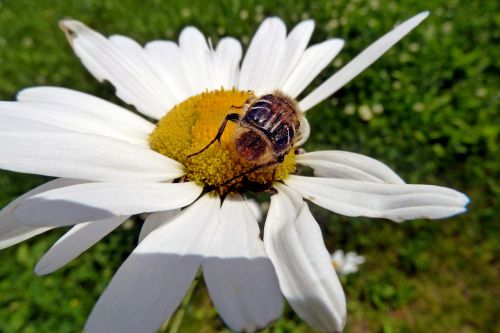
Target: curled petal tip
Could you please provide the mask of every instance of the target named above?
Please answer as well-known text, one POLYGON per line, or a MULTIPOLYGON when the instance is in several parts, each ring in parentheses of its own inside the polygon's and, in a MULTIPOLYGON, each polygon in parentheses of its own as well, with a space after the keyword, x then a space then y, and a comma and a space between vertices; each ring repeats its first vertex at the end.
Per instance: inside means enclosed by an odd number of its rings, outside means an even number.
POLYGON ((78 29, 79 26, 84 25, 80 22, 72 19, 64 19, 59 21, 59 26, 66 36, 71 45, 73 41, 77 36, 75 29, 78 29))
POLYGON ((76 25, 74 24, 80 23, 80 22, 73 19, 67 18, 69 19, 63 19, 59 21, 59 27, 63 30, 65 31, 71 28, 71 26, 76 25))

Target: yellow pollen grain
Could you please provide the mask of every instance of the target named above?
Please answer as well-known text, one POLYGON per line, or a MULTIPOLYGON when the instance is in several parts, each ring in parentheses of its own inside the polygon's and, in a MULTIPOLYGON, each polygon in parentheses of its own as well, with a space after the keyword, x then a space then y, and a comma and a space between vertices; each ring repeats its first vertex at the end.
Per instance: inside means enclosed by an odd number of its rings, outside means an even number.
MULTIPOLYGON (((235 146, 235 129, 240 125, 229 121, 221 138, 221 143, 216 142, 209 148, 200 154, 187 158, 188 155, 196 153, 205 147, 216 135, 227 114, 232 113, 242 114, 246 111, 243 107, 248 99, 254 97, 253 92, 234 90, 220 90, 205 92, 190 98, 171 109, 158 123, 155 130, 150 134, 149 140, 151 149, 182 163, 187 169, 187 179, 204 186, 208 185, 216 188, 220 194, 227 192, 229 188, 236 190, 246 190, 241 177, 227 184, 223 185, 228 180, 249 170, 257 165, 242 158, 238 153, 235 146)), ((292 148, 282 163, 276 166, 261 169, 246 176, 248 180, 262 184, 269 184, 276 180, 284 179, 288 174, 295 171, 295 156, 292 148)))

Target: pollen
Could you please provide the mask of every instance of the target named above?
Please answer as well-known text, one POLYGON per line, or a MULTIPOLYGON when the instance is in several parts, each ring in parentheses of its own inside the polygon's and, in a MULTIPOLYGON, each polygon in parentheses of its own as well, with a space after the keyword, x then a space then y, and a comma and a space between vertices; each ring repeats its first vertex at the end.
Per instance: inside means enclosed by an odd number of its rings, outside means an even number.
POLYGON ((229 182, 232 178, 242 174, 256 166, 255 162, 248 161, 241 156, 236 149, 235 142, 235 131, 239 125, 232 122, 228 122, 221 138, 220 143, 216 142, 200 154, 189 157, 188 156, 198 152, 209 144, 215 137, 226 116, 230 113, 238 113, 243 116, 245 110, 244 105, 249 98, 255 97, 253 93, 249 91, 234 90, 219 90, 207 92, 194 96, 175 106, 158 122, 155 130, 150 134, 149 141, 151 149, 183 164, 187 170, 186 179, 217 190, 221 195, 231 190, 243 191, 252 189, 255 184, 268 185, 275 181, 286 178, 288 174, 295 171, 295 155, 293 149, 286 155, 284 161, 278 165, 260 169, 229 182))

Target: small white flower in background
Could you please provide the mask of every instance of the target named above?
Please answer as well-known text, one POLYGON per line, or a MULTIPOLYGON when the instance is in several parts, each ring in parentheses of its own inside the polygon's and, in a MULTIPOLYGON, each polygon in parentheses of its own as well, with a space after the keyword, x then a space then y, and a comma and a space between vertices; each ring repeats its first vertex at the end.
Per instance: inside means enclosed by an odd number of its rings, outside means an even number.
MULTIPOLYGON (((60 22, 74 50, 88 70, 100 81, 108 80, 115 86, 117 96, 157 123, 153 123, 123 108, 84 93, 57 87, 26 88, 17 95, 18 102, 0 102, 0 168, 13 171, 60 177, 23 195, 0 212, 0 248, 10 246, 55 227, 74 225, 41 259, 34 270, 41 275, 55 271, 80 254, 133 215, 149 213, 140 233, 139 244, 119 269, 96 304, 85 326, 86 332, 153 332, 175 312, 200 267, 214 304, 225 323, 234 331, 253 331, 266 326, 281 315, 284 296, 295 311, 311 326, 326 331, 342 331, 346 317, 346 300, 319 228, 304 199, 339 214, 383 218, 399 221, 418 218, 443 218, 466 211, 467 197, 457 191, 439 186, 407 184, 386 165, 369 157, 342 151, 320 151, 296 155, 292 148, 281 164, 235 179, 229 187, 226 182, 249 166, 236 152, 233 136, 237 124, 229 124, 220 141, 202 153, 190 158, 213 138, 223 119, 250 98, 278 90, 297 100, 301 115, 330 96, 365 69, 427 17, 426 11, 404 22, 378 40, 303 98, 298 98, 305 89, 334 58, 345 43, 334 38, 307 48, 314 27, 313 21, 300 22, 288 35, 283 20, 274 17, 264 20, 252 40, 240 66, 243 53, 239 40, 227 36, 213 49, 199 30, 189 26, 181 32, 178 45, 171 41, 153 41, 142 47, 130 38, 116 35, 107 38, 74 19, 60 22), (253 189, 246 181, 272 186, 276 193, 272 195, 262 240, 255 215, 245 198, 245 193, 253 189), (314 178, 297 175, 296 163, 314 169, 314 178)), ((300 146, 309 137, 309 126, 304 116, 292 146, 300 146)))
POLYGON ((345 254, 343 250, 336 250, 332 255, 331 253, 331 258, 332 264, 338 274, 342 275, 346 275, 354 273, 359 270, 359 266, 365 262, 364 256, 359 255, 355 252, 348 252, 345 254))

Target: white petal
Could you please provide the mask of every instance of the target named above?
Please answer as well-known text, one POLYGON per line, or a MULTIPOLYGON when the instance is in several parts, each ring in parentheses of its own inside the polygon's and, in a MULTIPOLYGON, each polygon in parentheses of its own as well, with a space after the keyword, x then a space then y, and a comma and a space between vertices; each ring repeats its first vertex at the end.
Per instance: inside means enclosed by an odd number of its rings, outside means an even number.
POLYGON ((345 275, 354 273, 358 271, 361 264, 364 263, 365 259, 363 256, 359 256, 356 252, 349 252, 345 255, 343 250, 336 250, 332 257, 332 261, 336 271, 341 275, 345 275))
POLYGON ((354 252, 348 252, 345 257, 345 262, 341 270, 341 274, 351 274, 356 272, 359 270, 359 266, 365 262, 365 257, 361 256, 354 252))
POLYGON ((154 130, 155 126, 146 120, 130 111, 104 100, 88 94, 66 88, 43 86, 24 89, 17 94, 18 101, 25 103, 46 103, 65 106, 78 109, 78 112, 85 112, 102 121, 131 134, 142 137, 146 137, 154 130))
POLYGON ((18 225, 12 215, 6 216, 0 216, 0 227, 1 231, 0 238, 0 250, 14 245, 45 232, 52 229, 52 227, 34 227, 23 225, 18 225), (6 232, 3 230, 8 228, 9 230, 6 232))
MULTIPOLYGON (((68 131, 59 127, 38 121, 28 120, 13 116, 0 115, 0 134, 7 133, 33 132, 66 132, 68 131)), ((0 146, 2 143, 0 141, 0 146)))
POLYGON ((429 12, 423 12, 407 20, 376 41, 367 48, 336 73, 305 97, 299 104, 300 108, 305 111, 311 108, 333 94, 368 67, 401 39, 405 36, 418 25, 428 16, 429 12))
POLYGON ((255 218, 258 222, 261 222, 264 214, 263 210, 257 201, 256 201, 252 199, 247 199, 246 202, 248 206, 252 212, 255 218))
POLYGON ((331 256, 332 261, 338 262, 338 263, 342 264, 344 260, 344 251, 339 249, 340 250, 336 250, 331 256))
POLYGON ((151 213, 148 217, 144 222, 142 227, 138 238, 138 242, 142 242, 142 240, 154 230, 173 219, 180 213, 181 209, 173 209, 175 210, 162 211, 164 212, 151 213))
POLYGON ((383 163, 372 158, 359 154, 342 151, 318 151, 297 155, 297 163, 313 168, 315 175, 321 177, 341 178, 371 182, 397 184, 403 184, 405 183, 396 173, 383 163))
POLYGON ((25 103, 13 102, 0 102, 0 117, 11 117, 38 122, 60 128, 62 130, 103 136, 125 141, 134 144, 140 144, 144 146, 149 146, 147 133, 136 134, 135 132, 125 130, 115 126, 114 122, 100 118, 94 114, 82 109, 70 106, 40 102, 25 103))
POLYGON ((164 81, 169 90, 176 98, 176 103, 181 102, 191 96, 191 90, 187 75, 184 70, 182 62, 182 55, 179 47, 176 43, 169 41, 153 41, 146 44, 145 49, 158 66, 157 71, 158 76, 164 81))
POLYGON ((346 255, 346 261, 352 263, 356 265, 359 265, 365 262, 365 258, 364 257, 359 255, 355 252, 348 252, 346 255))
POLYGON ((147 85, 147 87, 150 91, 155 93, 161 105, 161 111, 158 118, 163 116, 170 108, 176 104, 176 98, 170 91, 170 86, 166 84, 162 77, 159 73, 162 66, 157 63, 145 50, 142 46, 132 39, 128 37, 119 35, 114 35, 109 37, 109 41, 121 52, 127 55, 130 62, 134 64, 140 65, 139 69, 147 74, 146 81, 142 84, 147 85))
POLYGON ((241 90, 252 90, 258 95, 276 88, 276 86, 270 86, 268 82, 272 82, 277 75, 276 71, 281 61, 285 51, 286 33, 286 27, 283 21, 278 18, 274 17, 265 19, 260 26, 253 38, 247 51, 242 64, 238 88, 241 90))
POLYGON ((32 227, 18 223, 14 217, 13 212, 16 210, 20 203, 28 198, 40 193, 57 188, 78 184, 82 181, 66 179, 57 179, 39 186, 19 197, 3 208, 0 212, 0 250, 23 241, 53 228, 50 227, 32 227))
POLYGON ((188 182, 189 183, 91 183, 71 186, 42 193, 22 202, 14 214, 21 223, 38 226, 58 226, 69 225, 119 216, 133 215, 148 212, 154 212, 175 209, 189 205, 200 195, 202 188, 196 184, 188 182))
POLYGON ((224 202, 221 213, 221 220, 210 246, 209 257, 203 263, 203 272, 206 284, 212 300, 222 318, 233 331, 240 331, 253 332, 266 326, 281 315, 283 302, 276 275, 272 264, 264 250, 263 244, 259 236, 260 232, 257 222, 250 209, 242 198, 236 197, 227 197, 224 202))
POLYGON ((298 63, 306 48, 314 29, 314 20, 307 20, 297 24, 288 35, 285 42, 285 46, 283 56, 278 65, 273 81, 269 82, 269 86, 272 88, 276 87, 281 88, 288 78, 298 63))
POLYGON ((45 275, 53 272, 67 264, 100 240, 126 220, 129 216, 121 216, 104 220, 88 222, 76 225, 58 240, 44 255, 38 262, 35 268, 36 275, 45 275))
POLYGON ((310 212, 307 206, 297 195, 282 185, 277 185, 279 193, 271 197, 271 204, 265 226, 264 235, 265 248, 276 270, 282 291, 292 308, 307 322, 314 327, 328 332, 341 331, 345 323, 346 313, 346 301, 341 285, 331 263, 329 254, 325 247, 319 227, 310 212))
POLYGON ((231 89, 237 87, 239 78, 239 65, 242 55, 242 48, 239 41, 231 37, 227 37, 221 39, 217 46, 215 53, 215 65, 217 72, 217 89, 221 88, 218 85, 220 85, 226 89, 231 89))
POLYGON ((183 298, 201 263, 209 242, 217 226, 220 216, 220 200, 216 197, 205 195, 175 219, 155 230, 142 241, 122 265, 94 307, 85 327, 85 331, 95 333, 103 332, 140 333, 155 332, 164 321, 168 319, 175 310, 183 298))
POLYGON ((211 60, 212 52, 209 48, 205 38, 199 30, 193 27, 185 27, 182 31, 179 37, 179 44, 181 52, 181 59, 186 77, 187 81, 189 82, 191 95, 199 94, 207 89, 210 90, 218 88, 214 79, 214 68, 211 68, 211 60))
POLYGON ((311 131, 309 123, 307 119, 303 114, 301 118, 300 116, 300 122, 299 135, 298 139, 293 146, 298 147, 305 143, 309 137, 311 131))
POLYGON ((283 86, 282 90, 295 99, 338 54, 344 45, 344 41, 341 39, 332 39, 309 47, 303 54, 299 62, 287 79, 283 86))
POLYGON ((111 42, 103 36, 80 22, 73 20, 64 20, 59 23, 75 52, 87 69, 100 81, 108 80, 115 86, 117 96, 126 102, 133 105, 142 113, 156 119, 160 118, 169 110, 165 107, 170 105, 171 101, 165 93, 166 89, 150 62, 146 60, 146 53, 139 54, 136 48, 131 47, 130 43, 123 45, 111 42))
POLYGON ((420 218, 427 218, 434 219, 445 218, 465 211, 465 206, 470 200, 461 193, 449 188, 429 185, 397 184, 378 183, 345 179, 308 177, 290 175, 284 182, 300 193, 305 198, 325 208, 337 213, 349 216, 362 216, 387 218, 397 222, 405 220, 420 218))
POLYGON ((350 262, 346 262, 341 268, 339 272, 340 275, 347 275, 352 274, 358 272, 359 268, 358 265, 356 265, 350 262))
MULTIPOLYGON (((39 131, 22 132, 14 129, 10 131, 0 131, 0 168, 13 171, 38 174, 49 176, 82 179, 100 181, 122 181, 126 182, 145 181, 165 181, 177 178, 183 175, 184 171, 181 164, 147 148, 106 137, 79 133, 39 131)), ((31 126, 30 122, 22 120, 27 126, 31 126)))

